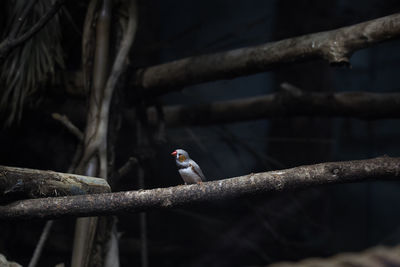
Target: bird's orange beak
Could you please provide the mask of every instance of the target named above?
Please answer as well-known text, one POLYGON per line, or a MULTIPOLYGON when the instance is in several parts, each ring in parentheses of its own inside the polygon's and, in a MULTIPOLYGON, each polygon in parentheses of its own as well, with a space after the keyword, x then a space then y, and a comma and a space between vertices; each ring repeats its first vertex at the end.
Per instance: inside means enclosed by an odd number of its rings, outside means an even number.
POLYGON ((172 156, 176 156, 177 154, 177 152, 175 151, 171 153, 172 156))

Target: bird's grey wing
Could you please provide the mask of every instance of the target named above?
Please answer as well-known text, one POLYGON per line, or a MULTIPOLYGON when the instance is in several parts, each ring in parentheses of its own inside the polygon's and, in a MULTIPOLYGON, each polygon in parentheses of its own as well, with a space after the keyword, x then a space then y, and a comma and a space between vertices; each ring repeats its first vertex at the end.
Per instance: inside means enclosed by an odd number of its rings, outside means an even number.
POLYGON ((201 169, 197 163, 192 160, 190 161, 190 165, 193 171, 198 175, 199 175, 202 181, 206 181, 207 180, 204 175, 201 169))

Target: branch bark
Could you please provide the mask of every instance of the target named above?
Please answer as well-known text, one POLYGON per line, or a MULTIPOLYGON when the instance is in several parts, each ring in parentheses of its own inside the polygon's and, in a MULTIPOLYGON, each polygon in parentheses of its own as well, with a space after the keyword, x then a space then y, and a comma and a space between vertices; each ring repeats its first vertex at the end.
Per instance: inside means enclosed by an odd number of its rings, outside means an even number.
POLYGON ((164 209, 177 207, 205 201, 212 201, 242 197, 250 195, 300 189, 312 186, 363 181, 372 179, 377 180, 400 180, 400 158, 393 158, 385 156, 367 160, 323 163, 314 165, 302 166, 283 170, 252 174, 227 179, 204 183, 200 185, 189 185, 155 189, 102 194, 85 195, 53 198, 23 200, 0 207, 0 220, 11 219, 47 219, 71 216, 87 216, 116 214, 127 211, 132 212, 148 211, 154 209, 164 209))
MULTIPOLYGON (((172 127, 193 125, 191 126, 225 123, 229 123, 252 120, 282 117, 314 116, 319 117, 350 117, 367 120, 395 118, 400 118, 400 93, 381 93, 359 92, 331 93, 324 93, 298 91, 294 92, 280 92, 268 95, 203 104, 187 106, 183 105, 167 106, 163 107, 164 120, 167 126, 172 127)), ((159 119, 159 112, 153 107, 147 108, 147 117, 150 125, 156 126, 159 119)), ((125 114, 129 121, 134 121, 134 111, 130 110, 125 114)))
POLYGON ((103 179, 98 178, 51 171, 46 171, 22 168, 0 166, 0 197, 1 201, 13 200, 17 199, 59 196, 83 194, 88 194, 110 192, 110 188, 107 182, 103 179))
POLYGON ((329 31, 310 34, 252 47, 247 47, 219 53, 185 58, 179 60, 136 70, 133 83, 135 87, 142 87, 144 95, 165 94, 172 91, 178 91, 184 86, 221 79, 228 79, 270 70, 282 65, 296 62, 323 59, 332 64, 349 64, 349 58, 356 51, 384 41, 394 39, 400 36, 400 13, 391 15, 362 23, 329 31))

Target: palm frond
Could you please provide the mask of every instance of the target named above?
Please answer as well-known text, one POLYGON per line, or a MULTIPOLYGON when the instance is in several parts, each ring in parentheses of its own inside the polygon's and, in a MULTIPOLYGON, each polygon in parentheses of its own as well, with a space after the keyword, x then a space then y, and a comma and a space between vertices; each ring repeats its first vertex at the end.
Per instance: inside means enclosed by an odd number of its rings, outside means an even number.
MULTIPOLYGON (((39 89, 53 80, 57 67, 64 68, 63 51, 61 45, 61 33, 60 18, 57 14, 43 29, 21 46, 13 50, 3 62, 0 67, 0 107, 1 117, 5 120, 5 124, 8 125, 21 119, 24 104, 29 97, 39 89)), ((5 16, 5 29, 2 35, 2 40, 6 37, 14 24, 23 11, 26 4, 26 0, 8 0, 5 4, 4 14, 5 16)), ((21 28, 20 33, 24 32, 37 22, 50 8, 53 2, 52 0, 38 0, 33 9, 26 19, 21 28)))

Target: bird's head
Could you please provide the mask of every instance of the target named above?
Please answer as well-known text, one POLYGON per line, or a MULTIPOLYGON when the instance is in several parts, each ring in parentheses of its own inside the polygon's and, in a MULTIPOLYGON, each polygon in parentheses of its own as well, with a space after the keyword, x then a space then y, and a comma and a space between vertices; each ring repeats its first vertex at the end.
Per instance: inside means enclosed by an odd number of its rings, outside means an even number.
POLYGON ((176 161, 177 162, 182 163, 188 160, 189 158, 190 160, 189 155, 185 150, 181 149, 177 149, 170 154, 175 157, 176 161))

